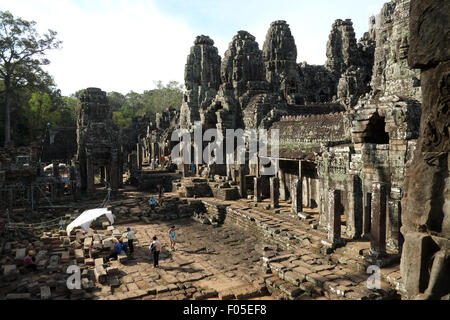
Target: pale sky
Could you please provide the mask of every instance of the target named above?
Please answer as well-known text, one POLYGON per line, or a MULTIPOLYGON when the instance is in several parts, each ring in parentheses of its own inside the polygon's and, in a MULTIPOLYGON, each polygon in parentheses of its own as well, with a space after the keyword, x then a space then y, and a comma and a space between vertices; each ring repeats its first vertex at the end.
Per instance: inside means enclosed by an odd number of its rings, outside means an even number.
POLYGON ((310 64, 324 64, 326 57, 326 46, 332 23, 337 19, 352 19, 358 40, 368 29, 369 16, 379 13, 386 0, 199 0, 0 0, 0 11, 8 10, 16 16, 36 21, 38 30, 42 32, 50 28, 58 32, 58 38, 63 41, 62 49, 52 51, 48 54, 51 64, 45 68, 54 78, 63 95, 68 95, 78 90, 89 87, 98 87, 105 91, 117 91, 125 94, 130 91, 142 92, 154 88, 156 80, 166 82, 173 80, 183 83, 185 60, 196 36, 202 34, 210 36, 214 40, 222 58, 233 36, 241 29, 254 34, 261 50, 270 22, 277 20, 286 20, 296 41, 299 62, 306 61, 310 64))

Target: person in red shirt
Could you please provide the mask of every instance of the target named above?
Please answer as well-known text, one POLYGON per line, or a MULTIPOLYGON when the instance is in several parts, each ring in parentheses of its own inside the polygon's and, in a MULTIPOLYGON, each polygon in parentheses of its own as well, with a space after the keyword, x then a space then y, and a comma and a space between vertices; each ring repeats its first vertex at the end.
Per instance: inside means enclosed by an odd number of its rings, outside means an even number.
POLYGON ((24 260, 24 267, 27 269, 31 269, 29 270, 36 271, 37 269, 37 265, 35 261, 34 252, 31 250, 30 250, 24 260))

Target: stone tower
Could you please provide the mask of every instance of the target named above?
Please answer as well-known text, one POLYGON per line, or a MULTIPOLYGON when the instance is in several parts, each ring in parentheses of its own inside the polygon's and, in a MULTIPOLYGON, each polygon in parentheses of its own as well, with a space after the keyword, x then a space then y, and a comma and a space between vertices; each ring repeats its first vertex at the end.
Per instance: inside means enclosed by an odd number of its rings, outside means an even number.
POLYGON ((214 98, 220 85, 220 69, 221 59, 218 53, 218 49, 214 45, 214 41, 207 36, 202 35, 197 37, 187 58, 187 62, 185 68, 185 83, 186 91, 181 108, 180 123, 182 128, 188 128, 193 125, 195 121, 201 121, 201 115, 210 104, 214 98))
POLYGON ((101 174, 115 191, 121 183, 121 172, 119 164, 120 155, 119 138, 118 140, 119 131, 112 119, 112 111, 105 92, 97 88, 87 88, 81 96, 78 114, 77 129, 77 142, 78 146, 77 155, 77 160, 80 167, 81 183, 82 190, 89 194, 94 191, 94 177, 96 169, 100 169, 101 174))
POLYGON ((278 21, 272 22, 268 31, 266 37, 263 47, 263 54, 265 65, 267 81, 271 84, 272 88, 275 92, 282 92, 284 96, 288 99, 288 97, 295 98, 298 91, 299 75, 297 71, 296 58, 297 60, 297 49, 294 38, 291 33, 289 26, 285 21, 278 21))

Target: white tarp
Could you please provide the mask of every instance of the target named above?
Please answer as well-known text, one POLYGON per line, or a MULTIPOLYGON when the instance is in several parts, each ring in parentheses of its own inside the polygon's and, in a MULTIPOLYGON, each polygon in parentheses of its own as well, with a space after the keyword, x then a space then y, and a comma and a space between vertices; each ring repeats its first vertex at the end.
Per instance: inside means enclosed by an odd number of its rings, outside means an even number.
MULTIPOLYGON (((44 171, 46 171, 52 169, 53 169, 53 163, 49 165, 48 164, 45 168, 44 166, 44 171)), ((63 163, 60 163, 59 166, 59 168, 63 168, 63 169, 67 167, 67 165, 63 163)))
POLYGON ((93 209, 87 210, 85 211, 67 226, 66 230, 68 235, 70 235, 70 232, 75 228, 80 226, 84 231, 87 231, 94 220, 103 215, 107 215, 106 216, 112 225, 114 222, 114 216, 111 211, 110 211, 106 208, 96 208, 98 209, 93 209))

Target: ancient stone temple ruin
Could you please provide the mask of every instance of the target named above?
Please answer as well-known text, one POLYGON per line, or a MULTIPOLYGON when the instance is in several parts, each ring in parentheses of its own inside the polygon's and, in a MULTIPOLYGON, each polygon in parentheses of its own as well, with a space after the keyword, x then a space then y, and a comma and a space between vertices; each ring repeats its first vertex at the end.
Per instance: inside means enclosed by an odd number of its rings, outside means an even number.
POLYGON ((117 128, 112 119, 112 112, 107 99, 106 93, 97 88, 87 88, 83 93, 80 98, 81 103, 78 110, 77 133, 78 150, 77 151, 77 161, 80 169, 81 183, 81 190, 91 194, 94 190, 94 178, 95 172, 99 170, 102 178, 108 183, 113 190, 117 190, 122 181, 122 177, 120 159, 120 147, 118 137, 119 133, 117 128))
MULTIPOLYGON (((133 118, 130 127, 119 130, 112 120, 112 111, 105 93, 98 88, 86 88, 80 98, 77 128, 77 151, 70 164, 60 166, 56 161, 44 170, 37 162, 38 152, 32 148, 24 150, 0 150, 0 208, 6 213, 0 217, 5 223, 4 241, 0 241, 0 257, 3 268, 0 280, 0 299, 91 299, 114 300, 136 299, 151 300, 167 299, 182 300, 272 298, 294 300, 450 299, 449 141, 449 2, 442 0, 392 0, 384 5, 380 13, 368 19, 368 30, 357 40, 351 19, 336 19, 331 26, 323 66, 296 61, 306 43, 294 38, 288 22, 281 20, 271 22, 262 45, 249 31, 237 30, 222 58, 212 38, 203 34, 195 38, 185 64, 185 91, 179 110, 168 108, 133 118), (214 150, 214 156, 222 154, 225 163, 194 162, 195 146, 190 150, 181 148, 180 156, 191 153, 188 163, 176 163, 172 153, 182 140, 173 133, 180 128, 192 139, 215 128, 226 138, 227 129, 242 130, 245 163, 237 162, 239 150, 214 150), (93 222, 89 229, 56 230, 43 219, 72 221, 81 211, 106 206, 115 216, 114 226, 104 216, 93 222), (135 254, 108 259, 115 241, 121 239, 128 244, 126 227, 136 230, 135 254), (63 273, 71 263, 83 269, 81 289, 68 290, 63 273), (165 268, 151 269, 148 248, 155 234, 162 240, 161 263, 165 268), (26 249, 38 250, 38 277, 29 276, 21 265, 26 249), (176 252, 168 251, 165 241, 168 228, 175 224, 179 241, 176 252), (263 135, 267 131, 268 140, 253 158, 250 141, 263 135), (6 237, 21 232, 20 242, 6 237), (370 283, 371 276, 379 276, 379 283, 370 283), (21 223, 32 218, 33 224, 21 223), (150 206, 152 197, 158 203, 150 206)), ((70 136, 73 129, 53 131, 53 151, 64 160, 71 151, 56 152, 63 136, 70 136)), ((210 142, 202 141, 203 152, 210 142)))

